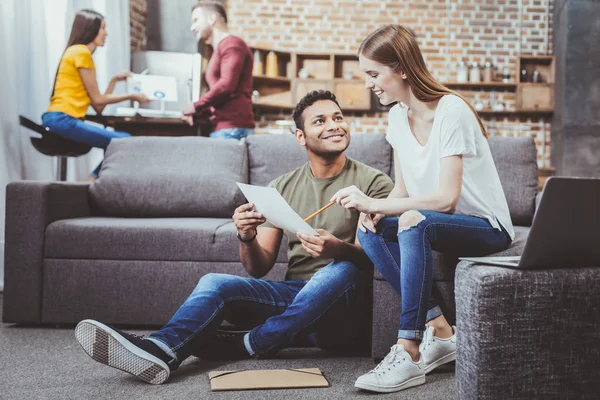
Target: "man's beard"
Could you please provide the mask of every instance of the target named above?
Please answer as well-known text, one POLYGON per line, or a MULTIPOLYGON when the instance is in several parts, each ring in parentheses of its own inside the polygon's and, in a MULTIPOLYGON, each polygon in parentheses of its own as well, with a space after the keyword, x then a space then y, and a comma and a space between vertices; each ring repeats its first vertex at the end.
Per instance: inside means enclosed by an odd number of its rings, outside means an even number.
POLYGON ((306 141, 306 148, 314 154, 325 159, 333 159, 337 158, 340 154, 344 153, 350 144, 350 140, 348 140, 347 145, 343 149, 339 150, 328 150, 316 145, 311 145, 310 141, 306 141))

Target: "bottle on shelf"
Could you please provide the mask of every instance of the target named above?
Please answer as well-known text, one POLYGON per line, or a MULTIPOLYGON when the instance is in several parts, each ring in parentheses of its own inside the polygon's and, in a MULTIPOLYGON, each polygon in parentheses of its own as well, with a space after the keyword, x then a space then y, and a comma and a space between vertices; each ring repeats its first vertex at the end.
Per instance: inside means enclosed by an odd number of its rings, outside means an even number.
POLYGON ((479 65, 476 61, 471 64, 471 68, 469 72, 469 82, 472 83, 480 83, 481 81, 481 73, 479 65))
POLYGON ((456 79, 457 83, 466 83, 468 80, 468 68, 465 62, 463 61, 459 61, 457 66, 457 70, 456 79))
POLYGON ((270 51, 267 56, 266 59, 266 75, 270 77, 277 77, 278 75, 278 71, 277 56, 274 51, 270 51))
POLYGON ((252 74, 255 76, 259 76, 263 75, 263 64, 260 52, 259 50, 255 50, 253 56, 253 67, 252 74))
POLYGON ((503 71, 502 75, 502 79, 503 83, 509 83, 510 81, 510 69, 508 68, 504 68, 503 71))
POLYGON ((526 69, 522 69, 520 73, 520 81, 523 82, 528 82, 528 73, 526 69))
POLYGON ((494 79, 493 73, 494 69, 493 65, 491 62, 487 61, 484 65, 484 79, 482 79, 486 82, 492 82, 494 79))

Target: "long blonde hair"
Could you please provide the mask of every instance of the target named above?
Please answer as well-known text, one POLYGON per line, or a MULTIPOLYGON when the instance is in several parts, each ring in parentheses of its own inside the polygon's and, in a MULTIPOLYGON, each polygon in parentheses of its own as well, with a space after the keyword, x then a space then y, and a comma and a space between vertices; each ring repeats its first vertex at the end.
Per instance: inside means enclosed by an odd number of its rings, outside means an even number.
POLYGON ((406 78, 414 95, 419 101, 428 102, 437 100, 445 95, 450 94, 460 97, 468 106, 474 114, 479 124, 483 135, 487 138, 488 134, 477 112, 464 97, 442 85, 431 75, 426 66, 421 52, 414 35, 410 30, 400 25, 392 24, 379 28, 366 37, 358 50, 358 54, 395 70, 399 70, 406 74, 406 78))

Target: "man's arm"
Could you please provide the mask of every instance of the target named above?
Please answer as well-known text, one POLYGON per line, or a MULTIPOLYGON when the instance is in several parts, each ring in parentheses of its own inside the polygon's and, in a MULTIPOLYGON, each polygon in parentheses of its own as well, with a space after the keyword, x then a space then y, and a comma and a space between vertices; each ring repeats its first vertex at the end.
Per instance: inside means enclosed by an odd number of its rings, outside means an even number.
POLYGON ((240 242, 239 252, 241 261, 245 269, 252 277, 259 278, 267 274, 273 266, 276 260, 280 245, 282 236, 282 231, 275 228, 257 227, 266 221, 263 215, 256 211, 253 204, 249 203, 241 206, 236 209, 232 218, 237 229, 240 242))
POLYGON ((231 93, 233 93, 238 86, 243 67, 245 54, 243 49, 238 46, 233 46, 226 49, 221 56, 220 63, 220 79, 194 104, 196 111, 200 112, 202 110, 212 106, 217 106, 226 101, 231 93))
POLYGON ((258 227, 256 231, 256 238, 248 242, 240 241, 239 253, 241 261, 248 274, 255 278, 260 278, 266 275, 272 268, 276 260, 281 242, 282 236, 282 230, 275 228, 258 227))

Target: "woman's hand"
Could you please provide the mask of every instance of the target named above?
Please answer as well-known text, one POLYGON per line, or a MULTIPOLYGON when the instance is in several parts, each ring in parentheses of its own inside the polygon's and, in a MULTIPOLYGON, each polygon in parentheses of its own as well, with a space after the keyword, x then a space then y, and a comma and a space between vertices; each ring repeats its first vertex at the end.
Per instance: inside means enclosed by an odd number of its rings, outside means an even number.
POLYGON ((330 200, 331 201, 335 200, 337 203, 347 209, 355 209, 363 213, 367 214, 372 213, 374 199, 370 198, 359 189, 353 185, 339 190, 330 200))
POLYGON ((150 102, 151 100, 147 98, 144 94, 140 93, 135 93, 130 96, 130 98, 132 101, 136 101, 140 103, 141 104, 146 104, 150 102))
POLYGON ((359 228, 362 232, 366 232, 366 229, 374 233, 376 232, 376 226, 379 221, 386 215, 382 214, 369 214, 361 213, 359 220, 359 228))
POLYGON ((122 72, 114 75, 112 79, 117 82, 126 80, 129 77, 133 75, 134 74, 130 71, 125 71, 127 72, 122 72))

